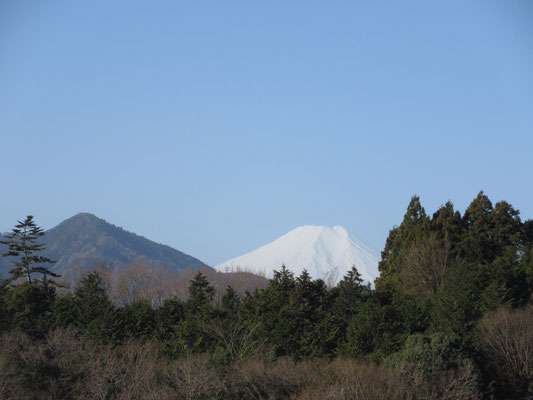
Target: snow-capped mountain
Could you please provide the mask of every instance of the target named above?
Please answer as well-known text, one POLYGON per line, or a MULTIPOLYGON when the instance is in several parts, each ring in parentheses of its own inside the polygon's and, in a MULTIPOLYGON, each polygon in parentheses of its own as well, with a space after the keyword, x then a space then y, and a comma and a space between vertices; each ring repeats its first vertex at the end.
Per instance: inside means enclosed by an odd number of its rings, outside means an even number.
POLYGON ((324 226, 306 226, 296 228, 272 242, 253 251, 227 261, 214 267, 218 271, 229 272, 241 269, 263 274, 270 279, 274 270, 278 270, 284 265, 298 276, 305 268, 314 279, 331 277, 341 279, 354 264, 365 281, 372 283, 378 275, 379 252, 365 244, 358 238, 349 234, 342 226, 336 226, 332 228, 324 226))

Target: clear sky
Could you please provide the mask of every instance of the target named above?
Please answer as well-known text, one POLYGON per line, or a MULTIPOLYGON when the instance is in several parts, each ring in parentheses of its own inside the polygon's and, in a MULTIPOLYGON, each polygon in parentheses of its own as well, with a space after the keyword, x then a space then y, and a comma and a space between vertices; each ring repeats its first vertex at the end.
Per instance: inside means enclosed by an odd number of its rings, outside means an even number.
POLYGON ((218 1, 0 0, 0 146, 1 152, 0 231, 6 231, 29 213, 46 229, 79 212, 90 212, 126 229, 182 250, 212 265, 250 251, 300 225, 340 225, 381 251, 391 226, 400 223, 411 196, 417 193, 430 214, 449 199, 462 211, 482 188, 493 202, 504 199, 522 211, 522 219, 533 218, 533 2, 529 0, 375 1, 218 1))

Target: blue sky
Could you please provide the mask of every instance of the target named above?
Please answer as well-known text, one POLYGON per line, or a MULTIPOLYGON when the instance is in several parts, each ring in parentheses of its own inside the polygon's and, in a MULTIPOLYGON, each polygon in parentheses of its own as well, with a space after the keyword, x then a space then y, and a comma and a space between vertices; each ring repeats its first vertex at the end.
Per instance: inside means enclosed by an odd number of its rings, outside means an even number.
POLYGON ((79 212, 86 211, 156 241, 168 244, 214 265, 258 247, 300 225, 341 225, 381 251, 391 226, 400 223, 411 196, 418 193, 428 213, 450 199, 461 212, 482 188, 493 202, 504 199, 521 210, 523 219, 533 218, 533 3, 529 1, 318 1, 86 1, 5 1, 0 2, 0 137, 2 169, 0 200, 0 231, 9 230, 17 220, 31 214, 46 229, 79 212))

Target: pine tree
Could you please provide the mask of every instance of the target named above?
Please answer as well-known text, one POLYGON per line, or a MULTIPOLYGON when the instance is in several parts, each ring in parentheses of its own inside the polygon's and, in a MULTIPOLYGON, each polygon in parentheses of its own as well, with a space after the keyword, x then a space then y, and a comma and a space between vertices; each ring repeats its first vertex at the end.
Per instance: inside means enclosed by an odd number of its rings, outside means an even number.
POLYGON ((113 336, 113 332, 116 322, 115 310, 111 301, 105 289, 103 280, 97 272, 90 272, 87 276, 83 277, 79 282, 74 294, 76 313, 76 319, 75 324, 91 338, 101 343, 107 343, 111 341, 113 336))
POLYGON ((380 275, 376 280, 376 289, 379 291, 393 291, 398 289, 398 283, 399 275, 403 267, 405 252, 416 240, 426 237, 429 232, 430 226, 430 220, 420 202, 420 198, 414 194, 408 206, 402 222, 399 227, 394 227, 389 233, 378 267, 380 275))
POLYGON ((221 310, 226 313, 230 317, 237 315, 238 310, 241 300, 238 294, 231 286, 227 286, 227 287, 221 300, 221 310))
POLYGON ((38 243, 38 239, 44 235, 43 229, 36 225, 33 218, 30 214, 22 223, 20 220, 11 233, 7 235, 7 240, 1 241, 0 242, 8 246, 9 251, 2 255, 6 257, 10 256, 19 257, 19 260, 11 262, 15 267, 9 271, 11 276, 7 279, 9 283, 17 280, 21 278, 25 278, 28 284, 32 284, 32 273, 41 273, 43 277, 42 281, 45 286, 50 282, 54 282, 47 279, 47 276, 57 277, 61 276, 54 273, 44 266, 39 264, 55 263, 55 262, 43 256, 35 254, 45 249, 44 244, 38 243))
POLYGON ((454 210, 453 202, 448 201, 437 210, 433 215, 431 222, 431 231, 437 234, 438 239, 442 239, 447 238, 450 242, 454 250, 460 243, 463 238, 465 228, 465 224, 459 211, 454 210))
POLYGON ((189 295, 188 303, 191 305, 193 310, 197 311, 202 308, 210 305, 213 299, 215 292, 214 286, 211 286, 206 276, 199 271, 190 282, 190 285, 188 289, 189 295))
POLYGON ((464 213, 463 220, 466 227, 466 236, 463 242, 463 247, 466 260, 470 262, 487 264, 494 260, 494 250, 495 245, 494 236, 494 222, 492 217, 493 207, 491 202, 484 192, 480 191, 475 199, 473 200, 464 213))
POLYGON ((333 306, 333 312, 347 325, 356 312, 359 305, 370 294, 370 287, 364 284, 360 274, 355 265, 352 266, 352 267, 332 291, 335 296, 335 300, 333 306))

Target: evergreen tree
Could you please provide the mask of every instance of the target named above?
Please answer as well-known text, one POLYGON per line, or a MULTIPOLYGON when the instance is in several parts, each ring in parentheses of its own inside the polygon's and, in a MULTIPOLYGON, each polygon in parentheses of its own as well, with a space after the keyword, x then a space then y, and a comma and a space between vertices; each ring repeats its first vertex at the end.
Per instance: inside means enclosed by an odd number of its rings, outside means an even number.
POLYGON ((210 336, 213 343, 214 350, 212 356, 212 361, 219 367, 226 367, 232 362, 236 360, 246 358, 253 353, 261 350, 254 348, 257 343, 254 339, 253 335, 257 325, 248 327, 246 322, 239 314, 241 299, 237 292, 230 286, 227 287, 221 299, 220 307, 214 318, 204 324, 204 331, 210 336))
POLYGON ((196 312, 210 305, 215 294, 215 290, 213 286, 211 286, 206 276, 199 271, 190 282, 188 290, 189 296, 187 303, 191 311, 196 312))
POLYGON ((407 248, 405 252, 402 268, 400 274, 401 292, 423 299, 435 294, 443 283, 457 262, 453 254, 452 245, 445 231, 443 239, 439 239, 441 232, 433 232, 429 236, 422 239, 418 239, 407 248))
POLYGON ((500 201, 493 206, 487 196, 481 191, 467 209, 463 218, 466 230, 462 244, 462 256, 465 262, 465 267, 475 271, 478 290, 473 294, 479 302, 480 314, 505 306, 518 306, 529 300, 530 292, 527 283, 527 269, 524 263, 524 228, 519 216, 519 211, 514 209, 510 204, 504 201, 500 201))
POLYGON ((383 291, 393 291, 398 289, 399 272, 401 272, 404 261, 405 253, 412 243, 424 237, 429 233, 430 227, 430 220, 420 202, 420 198, 414 194, 408 206, 402 222, 399 227, 394 227, 390 232, 378 266, 381 275, 376 279, 376 289, 383 291))
POLYGON ((227 317, 232 317, 237 315, 237 314, 241 299, 237 292, 230 286, 228 286, 225 291, 222 297, 221 302, 221 310, 225 313, 227 317))
POLYGON ((351 320, 346 332, 345 342, 340 345, 338 349, 339 355, 352 358, 358 358, 369 357, 375 360, 379 360, 398 350, 405 339, 405 329, 400 310, 390 303, 390 298, 382 298, 387 296, 382 292, 377 292, 366 301, 360 305, 355 316, 351 320))
POLYGON ((289 294, 294 288, 295 284, 294 274, 283 264, 278 272, 276 269, 273 274, 273 279, 270 280, 268 289, 272 290, 277 292, 284 297, 287 298, 289 294))
POLYGON ((521 252, 521 267, 526 277, 526 282, 530 297, 533 296, 533 220, 528 220, 524 222, 522 229, 522 240, 523 246, 521 252))
POLYGON ((385 365, 393 368, 403 376, 407 385, 412 387, 412 391, 420 391, 420 382, 434 382, 430 395, 421 395, 420 398, 478 398, 471 397, 471 393, 468 389, 469 385, 462 386, 461 397, 450 396, 450 389, 442 381, 442 377, 448 375, 457 375, 460 369, 470 366, 471 373, 461 376, 467 382, 477 382, 477 374, 468 353, 463 349, 460 341, 455 336, 449 336, 439 332, 431 335, 415 334, 408 337, 402 349, 388 357, 385 361, 385 365))
POLYGON ((170 299, 166 299, 163 304, 156 312, 156 320, 155 335, 164 353, 171 356, 176 356, 182 353, 183 349, 180 342, 179 333, 176 328, 180 324, 186 319, 184 302, 177 298, 172 298, 170 299))
POLYGON ((340 319, 342 327, 342 331, 345 332, 347 326, 352 318, 356 313, 358 307, 371 292, 369 285, 364 285, 360 274, 355 265, 354 265, 332 290, 332 294, 335 298, 333 305, 333 313, 340 319))
MULTIPOLYGON (((168 354, 174 356, 185 354, 206 352, 211 347, 210 336, 206 331, 205 327, 216 315, 215 309, 212 305, 212 301, 215 293, 215 289, 209 282, 206 276, 200 270, 190 282, 188 290, 189 298, 183 303, 183 318, 175 322, 172 326, 168 327, 170 334, 167 340, 162 343, 164 351, 168 354)), ((179 318, 181 311, 181 306, 177 301, 170 307, 166 310, 170 312, 171 316, 176 312, 176 316, 179 318)), ((161 325, 156 333, 160 334, 161 325)), ((171 306, 171 303, 167 303, 167 306, 171 306)))
POLYGON ((115 314, 115 310, 111 301, 105 290, 101 276, 96 272, 91 272, 85 277, 81 279, 74 293, 75 302, 77 309, 76 325, 82 330, 88 333, 90 337, 100 342, 107 342, 113 340, 113 331, 116 321, 115 314))
POLYGON ((242 303, 243 307, 241 312, 245 315, 246 323, 251 327, 260 324, 259 330, 257 333, 260 338, 264 339, 274 346, 277 355, 284 355, 291 354, 291 350, 295 348, 297 339, 294 334, 292 326, 293 321, 289 309, 290 297, 295 287, 295 281, 294 274, 283 265, 279 271, 274 271, 273 277, 269 282, 267 288, 263 290, 257 290, 253 296, 247 296, 242 303))
POLYGON ((162 306, 156 310, 156 337, 162 342, 170 336, 173 330, 173 326, 175 325, 185 318, 185 310, 183 301, 177 298, 171 298, 164 301, 162 306))
POLYGON ((466 229, 466 235, 463 244, 463 256, 467 261, 477 263, 490 263, 494 257, 493 219, 491 215, 493 209, 491 201, 481 190, 475 199, 471 203, 465 212, 463 219, 466 229))
POLYGON ((510 246, 515 247, 519 246, 522 238, 522 224, 519 216, 520 212, 512 207, 510 204, 505 201, 498 201, 495 205, 491 216, 494 228, 494 232, 493 235, 496 255, 501 255, 505 247, 510 246))
POLYGON ((446 239, 451 245, 453 251, 456 248, 462 239, 464 232, 464 223, 459 211, 455 211, 452 203, 449 200, 434 213, 431 222, 431 231, 436 233, 438 240, 446 239))
POLYGON ((42 285, 28 284, 22 284, 9 287, 4 296, 6 314, 0 317, 0 320, 4 319, 12 329, 21 330, 33 337, 43 337, 49 329, 52 322, 51 314, 56 294, 55 287, 42 285))
POLYGON ((295 281, 296 285, 291 294, 288 309, 288 318, 287 323, 298 337, 296 348, 290 354, 298 358, 315 357, 324 356, 332 346, 334 341, 334 335, 328 332, 329 324, 322 324, 326 316, 325 302, 326 298, 327 288, 323 280, 319 279, 313 280, 305 268, 295 281))
POLYGON ((2 255, 6 257, 11 256, 20 258, 16 261, 13 261, 14 268, 9 271, 10 276, 7 281, 12 282, 24 277, 29 285, 32 283, 32 273, 41 273, 43 276, 42 282, 46 285, 51 281, 47 279, 47 276, 57 277, 61 276, 52 272, 47 268, 41 264, 53 263, 55 262, 43 256, 35 254, 45 249, 44 244, 38 243, 38 239, 44 235, 43 229, 36 225, 33 218, 30 214, 23 222, 19 221, 7 236, 7 240, 0 241, 0 243, 7 245, 9 250, 2 255))
POLYGON ((121 337, 125 339, 132 338, 136 338, 146 340, 151 339, 156 328, 156 312, 152 307, 150 301, 143 299, 145 300, 138 300, 125 306, 118 310, 117 315, 119 330, 121 337))

